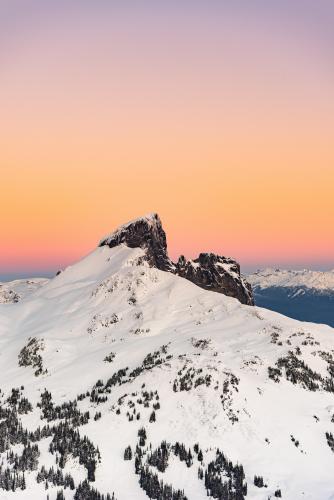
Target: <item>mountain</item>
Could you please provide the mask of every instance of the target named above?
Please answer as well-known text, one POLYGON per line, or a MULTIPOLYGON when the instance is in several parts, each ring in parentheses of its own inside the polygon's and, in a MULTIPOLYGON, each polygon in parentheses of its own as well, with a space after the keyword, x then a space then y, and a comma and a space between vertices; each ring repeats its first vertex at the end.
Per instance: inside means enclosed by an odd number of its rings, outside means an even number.
POLYGON ((107 500, 181 499, 196 500, 215 498, 231 500, 276 498, 326 500, 334 498, 334 330, 328 326, 300 322, 260 307, 243 304, 237 299, 196 284, 175 271, 176 263, 160 270, 161 253, 150 217, 138 219, 127 228, 134 234, 136 225, 145 237, 137 235, 136 245, 123 233, 124 227, 103 240, 89 255, 51 279, 30 288, 22 283, 20 300, 0 304, 1 379, 0 422, 0 500, 107 500), (142 226, 150 227, 150 238, 142 226))
POLYGON ((334 270, 325 272, 307 270, 295 271, 291 270, 269 269, 265 269, 248 276, 248 280, 252 286, 256 304, 282 313, 297 319, 319 323, 324 323, 334 326, 334 270))
POLYGON ((11 303, 15 303, 19 301, 24 297, 37 289, 49 280, 42 278, 35 278, 33 279, 20 279, 10 282, 0 283, 0 304, 11 303))

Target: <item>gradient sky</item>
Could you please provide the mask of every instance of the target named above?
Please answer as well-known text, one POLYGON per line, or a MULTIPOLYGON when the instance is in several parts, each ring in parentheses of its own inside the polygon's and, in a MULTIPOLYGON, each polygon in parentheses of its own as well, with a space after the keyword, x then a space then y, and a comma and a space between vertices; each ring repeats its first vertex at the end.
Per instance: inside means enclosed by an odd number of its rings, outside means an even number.
POLYGON ((189 258, 201 251, 212 251, 237 258, 245 270, 264 266, 334 268, 334 2, 330 0, 218 0, 121 1, 93 0, 0 0, 0 128, 1 218, 0 275, 45 273, 56 270, 74 261, 93 249, 101 237, 123 222, 148 212, 158 211, 167 231, 170 254, 174 258, 184 252, 189 258))

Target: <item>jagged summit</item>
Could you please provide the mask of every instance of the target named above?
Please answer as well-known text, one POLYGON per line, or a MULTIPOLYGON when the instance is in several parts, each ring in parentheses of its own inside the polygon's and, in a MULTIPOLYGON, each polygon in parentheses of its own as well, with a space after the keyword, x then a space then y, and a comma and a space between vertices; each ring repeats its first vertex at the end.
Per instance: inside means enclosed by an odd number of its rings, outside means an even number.
POLYGON ((144 223, 151 227, 156 226, 162 227, 161 219, 157 213, 153 212, 140 217, 134 218, 136 219, 131 220, 126 223, 119 226, 116 230, 109 234, 101 240, 100 245, 101 246, 104 244, 109 244, 108 242, 115 239, 118 235, 122 233, 131 226, 135 226, 139 223, 144 223))
POLYGON ((194 260, 186 260, 184 256, 180 257, 177 264, 177 274, 189 280, 205 289, 222 293, 226 295, 238 298, 243 304, 254 305, 252 290, 251 285, 241 276, 239 264, 234 260, 230 258, 221 256, 211 253, 200 253, 198 258, 194 260))
POLYGON ((132 248, 138 247, 144 249, 147 262, 153 267, 176 274, 203 288, 237 298, 242 303, 250 305, 254 304, 251 286, 241 275, 239 264, 233 259, 210 253, 201 253, 196 260, 186 260, 183 255, 175 265, 168 256, 166 234, 162 226, 161 219, 157 213, 152 213, 123 224, 100 242, 99 246, 107 246, 111 248, 123 243, 132 248))
POLYGON ((100 242, 99 246, 107 245, 111 248, 123 243, 132 248, 140 247, 146 251, 146 258, 150 265, 164 271, 172 271, 174 267, 167 254, 167 244, 165 230, 164 232, 160 218, 157 213, 152 213, 133 220, 121 226, 100 242))

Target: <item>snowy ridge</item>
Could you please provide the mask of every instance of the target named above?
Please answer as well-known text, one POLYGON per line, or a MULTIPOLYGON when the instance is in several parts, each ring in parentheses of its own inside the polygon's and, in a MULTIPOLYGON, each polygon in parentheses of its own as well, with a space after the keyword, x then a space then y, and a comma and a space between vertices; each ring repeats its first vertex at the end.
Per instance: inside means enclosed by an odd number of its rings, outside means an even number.
POLYGON ((258 271, 253 274, 247 276, 248 281, 254 286, 258 286, 262 288, 266 288, 275 286, 278 287, 303 287, 312 288, 318 290, 330 290, 334 291, 334 270, 324 272, 308 270, 284 270, 267 268, 267 269, 258 271))
POLYGON ((302 323, 261 308, 241 304, 237 299, 203 289, 176 275, 150 266, 143 258, 145 250, 121 244, 111 248, 106 245, 99 247, 79 262, 30 292, 20 302, 0 305, 1 378, 0 383, 0 499, 6 500, 57 500, 94 500, 112 498, 119 500, 172 499, 204 500, 208 498, 265 500, 269 498, 333 500, 334 431, 334 330, 327 326, 302 323))
POLYGON ((21 279, 15 280, 10 282, 0 283, 0 303, 13 303, 17 302, 34 291, 48 282, 48 279, 44 278, 36 278, 32 279, 21 279))

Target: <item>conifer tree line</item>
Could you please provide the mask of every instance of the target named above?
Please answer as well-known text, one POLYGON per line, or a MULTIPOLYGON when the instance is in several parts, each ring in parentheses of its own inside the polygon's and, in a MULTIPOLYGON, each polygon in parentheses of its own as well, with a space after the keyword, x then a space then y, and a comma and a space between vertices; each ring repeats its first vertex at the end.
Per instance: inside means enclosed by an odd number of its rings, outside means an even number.
MULTIPOLYGON (((79 484, 74 495, 73 499, 76 500, 117 500, 113 492, 111 495, 109 493, 105 495, 100 493, 94 488, 93 489, 87 480, 86 480, 79 484)), ((56 500, 65 500, 64 491, 60 489, 57 493, 56 500)), ((46 500, 50 500, 50 496, 47 494, 46 500)))
POLYGON ((145 408, 153 408, 149 416, 149 422, 152 423, 156 421, 156 412, 161 409, 160 398, 157 390, 153 391, 144 390, 145 384, 142 384, 141 391, 137 391, 130 394, 125 393, 120 397, 118 398, 117 403, 112 406, 112 410, 116 410, 116 415, 120 415, 121 413, 122 406, 125 405, 126 415, 129 422, 140 420, 141 414, 139 410, 137 405, 143 406, 145 408))
POLYGON ((187 498, 182 490, 174 490, 172 486, 163 482, 163 481, 159 479, 157 474, 150 471, 148 467, 141 467, 139 475, 139 483, 141 487, 146 493, 150 499, 165 500, 187 500, 187 498))
POLYGON ((35 369, 34 373, 36 377, 47 373, 47 369, 44 369, 43 365, 43 361, 42 357, 40 353, 44 348, 43 339, 38 339, 34 337, 29 337, 28 342, 21 350, 18 356, 19 366, 28 367, 30 366, 35 369))
POLYGON ((290 351, 287 356, 279 358, 276 363, 276 367, 268 367, 268 376, 276 382, 279 382, 281 377, 284 375, 287 380, 294 384, 298 384, 305 389, 312 391, 317 391, 322 390, 333 393, 334 391, 334 361, 332 355, 323 351, 318 351, 318 353, 327 363, 327 371, 330 376, 324 377, 319 373, 313 370, 306 364, 304 360, 297 357, 301 354, 301 350, 297 348, 296 352, 290 351))
POLYGON ((70 487, 71 491, 75 489, 75 485, 72 477, 68 472, 64 475, 62 470, 58 467, 56 470, 52 467, 47 470, 43 465, 41 469, 38 473, 36 477, 37 484, 43 482, 45 486, 45 489, 48 489, 50 485, 53 486, 63 486, 65 489, 70 487))
POLYGON ((255 474, 254 479, 254 485, 260 488, 264 487, 265 485, 264 486, 264 481, 262 476, 256 476, 255 474))
POLYGON ((201 385, 206 385, 208 388, 211 384, 212 380, 211 374, 204 374, 202 368, 196 369, 192 367, 187 368, 187 364, 185 364, 182 369, 178 371, 178 377, 174 380, 173 385, 173 392, 185 391, 189 391, 201 385))
POLYGON ((78 409, 77 404, 77 400, 65 402, 60 405, 54 405, 51 393, 45 389, 41 396, 41 402, 36 405, 41 409, 42 413, 42 418, 49 422, 60 419, 71 420, 71 424, 74 426, 78 426, 85 425, 90 420, 90 415, 88 411, 83 413, 78 409))
POLYGON ((208 495, 210 495, 214 498, 230 500, 243 500, 247 493, 247 483, 244 481, 245 477, 243 466, 238 464, 235 465, 227 459, 224 453, 217 449, 215 458, 213 461, 209 462, 204 474, 204 482, 208 495))
POLYGON ((100 493, 94 488, 91 486, 87 480, 86 480, 79 484, 79 485, 76 490, 74 497, 74 500, 116 500, 116 499, 113 492, 111 495, 109 493, 105 495, 100 493))
MULTIPOLYGON (((205 468, 203 457, 203 453, 197 442, 192 449, 188 448, 182 443, 176 442, 174 446, 164 441, 154 450, 151 445, 147 446, 147 432, 143 427, 138 430, 138 440, 134 453, 129 445, 124 452, 124 460, 134 460, 135 471, 139 476, 139 484, 150 498, 160 500, 187 500, 183 490, 174 489, 172 485, 165 484, 151 468, 156 468, 161 474, 166 471, 171 452, 190 468, 195 462, 199 464, 198 471, 198 479, 203 480, 208 496, 221 500, 243 500, 247 495, 247 486, 243 466, 239 464, 234 464, 226 458, 223 452, 217 449, 215 459, 209 462, 205 468)), ((259 487, 265 486, 262 476, 254 476, 254 484, 259 487)), ((275 490, 275 497, 281 497, 281 490, 275 490)))
POLYGON ((25 476, 24 472, 21 473, 9 467, 4 468, 1 464, 0 467, 0 488, 7 491, 11 491, 15 492, 17 489, 24 490, 26 489, 26 485, 25 476))
POLYGON ((79 463, 83 465, 87 471, 89 481, 95 481, 95 472, 98 461, 100 461, 100 452, 86 436, 81 437, 77 429, 73 429, 66 420, 64 423, 60 422, 58 426, 55 427, 52 440, 49 446, 49 451, 53 454, 58 452, 57 459, 59 466, 63 468, 69 455, 79 458, 79 463))
POLYGON ((31 445, 29 441, 24 447, 21 455, 17 454, 12 451, 7 452, 7 462, 13 465, 13 469, 16 471, 36 470, 38 466, 38 459, 40 455, 39 449, 37 444, 31 445))
MULTIPOLYGON (((89 414, 80 412, 75 401, 70 401, 58 406, 53 404, 51 393, 46 390, 41 394, 41 401, 38 405, 42 413, 42 418, 50 422, 60 419, 57 424, 39 427, 34 431, 28 431, 23 428, 19 415, 31 411, 32 405, 23 395, 24 387, 20 389, 13 388, 9 396, 0 407, 0 453, 7 451, 6 460, 8 466, 0 465, 0 488, 10 491, 26 488, 24 472, 37 470, 40 453, 37 442, 47 437, 52 437, 49 447, 50 453, 55 454, 58 467, 56 471, 52 468, 47 472, 43 466, 36 478, 36 482, 44 482, 47 489, 49 485, 61 486, 72 489, 76 488, 73 479, 68 473, 64 475, 61 469, 64 467, 69 456, 77 457, 82 465, 86 468, 88 481, 95 481, 95 471, 97 464, 100 460, 100 455, 99 451, 88 438, 79 434, 77 427, 88 422, 89 414), (21 453, 14 453, 11 447, 18 444, 23 444, 23 449, 21 453)), ((100 498, 98 492, 91 492, 92 498, 100 498)), ((61 489, 59 495, 63 495, 61 489)))
MULTIPOLYGON (((138 431, 139 442, 136 447, 135 454, 135 473, 139 475, 139 485, 145 492, 149 498, 159 500, 187 500, 187 498, 182 490, 175 490, 172 486, 161 481, 156 473, 152 472, 148 465, 156 466, 160 471, 164 471, 167 466, 170 446, 165 441, 155 450, 151 453, 147 459, 147 463, 143 463, 148 452, 148 450, 143 450, 146 444, 147 436, 145 428, 141 427, 138 431)), ((124 452, 124 460, 131 460, 132 455, 132 451, 129 445, 124 452)))
POLYGON ((328 432, 326 432, 326 437, 328 446, 330 447, 333 452, 334 452, 334 437, 332 433, 328 432))

